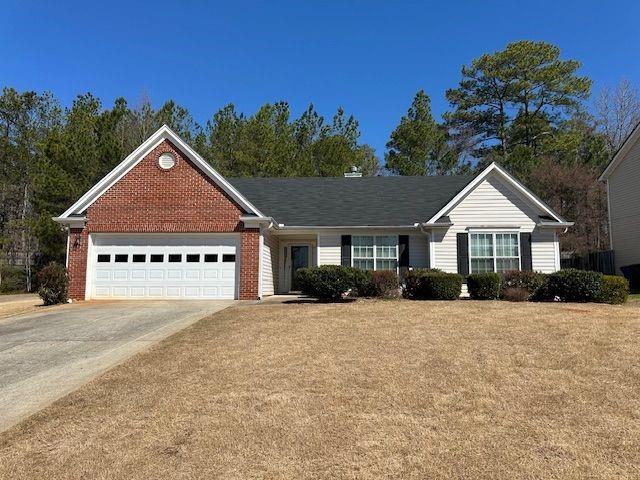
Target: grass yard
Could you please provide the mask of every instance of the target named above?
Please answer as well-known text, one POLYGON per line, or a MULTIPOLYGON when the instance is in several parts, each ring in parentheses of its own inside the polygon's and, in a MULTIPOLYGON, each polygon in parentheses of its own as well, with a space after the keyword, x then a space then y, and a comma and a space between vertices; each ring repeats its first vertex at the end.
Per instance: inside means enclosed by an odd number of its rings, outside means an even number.
POLYGON ((95 479, 212 478, 238 479, 371 478, 563 478, 640 478, 640 303, 615 308, 607 305, 506 303, 462 301, 450 302, 366 301, 339 305, 272 305, 236 307, 207 318, 111 371, 0 436, 0 478, 95 479))

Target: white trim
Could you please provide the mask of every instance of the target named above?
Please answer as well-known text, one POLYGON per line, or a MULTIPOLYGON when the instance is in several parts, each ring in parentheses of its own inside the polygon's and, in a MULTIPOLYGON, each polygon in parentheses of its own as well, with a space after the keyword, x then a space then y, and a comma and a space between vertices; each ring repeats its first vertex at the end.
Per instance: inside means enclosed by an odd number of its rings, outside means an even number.
POLYGON ((480 225, 478 226, 469 226, 465 228, 471 233, 476 230, 478 230, 478 233, 489 233, 493 232, 504 233, 517 233, 523 226, 509 225, 496 226, 486 225, 480 225))
POLYGON ((640 140, 640 123, 638 123, 619 149, 615 154, 612 159, 598 179, 600 181, 606 181, 617 167, 623 160, 638 140, 640 140))
POLYGON ((86 267, 85 290, 85 300, 89 300, 91 297, 92 286, 93 270, 93 252, 94 234, 89 234, 87 237, 88 241, 86 257, 86 267))
POLYGON ((71 234, 70 229, 67 229, 67 235, 66 248, 66 252, 65 267, 68 271, 69 263, 70 241, 70 236, 71 234))
POLYGON ((70 228, 84 228, 86 223, 86 217, 71 217, 67 218, 57 217, 51 217, 56 222, 69 227, 70 228))
POLYGON ((240 205, 248 211, 253 213, 259 217, 265 216, 254 206, 230 183, 215 170, 197 153, 171 129, 167 125, 163 125, 110 172, 97 183, 59 217, 54 220, 62 222, 74 213, 78 214, 83 212, 113 185, 125 175, 145 157, 147 153, 155 148, 165 140, 169 140, 180 150, 198 167, 236 201, 240 205))
POLYGON ((431 224, 435 223, 439 218, 447 213, 481 183, 490 173, 494 171, 498 173, 514 187, 527 199, 533 204, 543 211, 549 214, 559 222, 565 223, 564 219, 558 215, 540 199, 495 162, 493 162, 478 175, 462 190, 455 196, 441 209, 425 223, 431 224))
POLYGON ((259 270, 258 275, 259 273, 258 280, 259 283, 258 288, 258 296, 260 300, 264 297, 263 286, 263 259, 264 239, 263 228, 261 225, 259 228, 259 270))
POLYGON ((559 239, 557 231, 555 232, 554 233, 554 267, 556 271, 560 270, 561 268, 560 253, 559 243, 559 239))
MULTIPOLYGON (((471 254, 471 234, 492 234, 492 243, 493 271, 494 273, 498 273, 497 268, 496 239, 496 234, 512 234, 516 236, 518 248, 518 270, 522 271, 522 266, 521 245, 519 232, 511 230, 500 230, 488 231, 481 229, 476 229, 472 230, 469 230, 468 249, 468 261, 469 263, 468 268, 469 274, 473 274, 471 264, 472 257, 471 254)), ((500 259, 508 258, 512 259, 516 257, 507 257, 501 256, 500 259)), ((487 257, 473 257, 476 258, 489 258, 487 257)))
MULTIPOLYGON (((279 263, 282 263, 282 273, 283 275, 282 282, 278 281, 279 293, 288 293, 292 291, 292 282, 291 269, 292 263, 291 246, 308 246, 308 266, 313 267, 313 249, 314 239, 295 239, 291 240, 284 240, 279 243, 279 263), (289 268, 287 268, 287 262, 289 262, 289 268)), ((278 272, 280 272, 280 265, 278 268, 278 272)))
POLYGON ((338 229, 342 230, 359 229, 366 229, 370 230, 383 229, 414 229, 418 228, 420 224, 389 226, 391 225, 362 225, 340 226, 287 226, 284 224, 278 224, 278 229, 283 230, 319 230, 338 229))

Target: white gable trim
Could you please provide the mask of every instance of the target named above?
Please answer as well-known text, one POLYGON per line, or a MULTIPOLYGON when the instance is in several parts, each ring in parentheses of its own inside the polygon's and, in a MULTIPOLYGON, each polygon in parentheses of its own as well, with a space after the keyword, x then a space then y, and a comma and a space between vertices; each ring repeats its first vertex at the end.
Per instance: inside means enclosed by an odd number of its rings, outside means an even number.
POLYGON ((612 159, 598 179, 600 181, 606 181, 617 167, 623 160, 632 148, 640 138, 640 122, 627 138, 623 144, 614 155, 612 159))
POLYGON ((462 190, 455 196, 439 211, 426 222, 430 224, 436 222, 441 216, 445 215, 464 198, 480 184, 491 172, 495 172, 500 175, 503 179, 517 190, 527 200, 538 208, 551 216, 559 222, 566 223, 564 219, 558 215, 548 206, 532 192, 529 190, 500 166, 493 162, 478 175, 462 190))
POLYGON ((165 124, 137 148, 109 173, 98 182, 56 220, 64 224, 70 215, 82 213, 112 186, 122 178, 150 152, 165 140, 169 140, 181 151, 201 170, 218 185, 241 206, 249 212, 261 217, 265 216, 253 205, 234 187, 171 129, 165 124))

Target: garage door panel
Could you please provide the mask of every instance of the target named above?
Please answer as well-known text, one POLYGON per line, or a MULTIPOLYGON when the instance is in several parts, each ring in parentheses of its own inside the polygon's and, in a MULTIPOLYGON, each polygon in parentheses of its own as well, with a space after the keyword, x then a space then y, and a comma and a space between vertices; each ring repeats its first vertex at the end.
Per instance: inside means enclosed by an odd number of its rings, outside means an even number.
POLYGON ((238 236, 203 235, 179 236, 148 234, 141 234, 132 236, 104 234, 94 235, 92 254, 92 297, 101 298, 235 298, 237 290, 236 265, 238 236))
POLYGON ((167 278, 171 280, 178 280, 182 279, 183 274, 182 270, 172 268, 167 271, 167 278))

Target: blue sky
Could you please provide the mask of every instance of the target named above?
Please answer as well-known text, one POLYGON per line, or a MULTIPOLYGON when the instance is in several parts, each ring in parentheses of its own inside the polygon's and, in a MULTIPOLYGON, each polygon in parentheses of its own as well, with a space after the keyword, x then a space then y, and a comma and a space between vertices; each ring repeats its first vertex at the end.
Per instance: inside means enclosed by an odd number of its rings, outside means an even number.
POLYGON ((91 91, 109 107, 117 96, 123 96, 135 105, 146 92, 156 106, 170 98, 187 107, 201 124, 229 101, 248 114, 264 103, 288 99, 296 116, 311 102, 329 119, 340 104, 360 121, 362 140, 372 145, 381 158, 389 135, 418 89, 424 89, 432 98, 434 113, 440 116, 447 108, 444 91, 458 84, 461 66, 483 53, 502 49, 508 42, 523 39, 542 40, 560 45, 563 57, 583 61, 582 73, 594 79, 594 93, 605 85, 614 86, 623 76, 640 85, 640 1, 500 1, 399 2, 353 1, 321 2, 294 1, 248 2, 115 2, 45 2, 2 0, 0 20, 0 84, 23 90, 51 91, 67 106, 78 93, 91 91))

